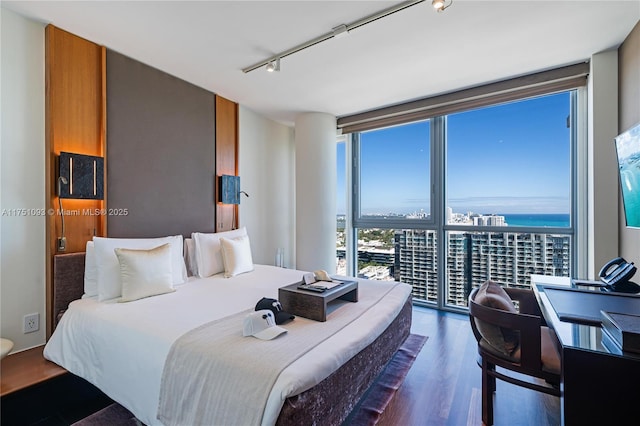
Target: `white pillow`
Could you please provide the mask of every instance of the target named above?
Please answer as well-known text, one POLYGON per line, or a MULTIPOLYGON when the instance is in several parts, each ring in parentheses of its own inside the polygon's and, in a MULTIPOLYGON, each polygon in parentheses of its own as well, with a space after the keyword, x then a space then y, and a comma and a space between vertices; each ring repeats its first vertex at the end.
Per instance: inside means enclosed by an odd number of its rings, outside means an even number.
POLYGON ((228 278, 239 274, 252 271, 254 269, 251 252, 249 237, 247 235, 232 239, 220 238, 222 256, 225 270, 224 276, 228 278))
POLYGON ((198 277, 203 278, 211 276, 225 271, 224 265, 221 252, 220 243, 220 238, 228 238, 228 239, 245 236, 247 235, 246 226, 242 228, 230 231, 215 233, 193 233, 192 236, 195 242, 197 273, 198 277))
POLYGON ((167 243, 171 245, 171 260, 173 280, 174 285, 180 284, 187 280, 186 268, 183 257, 183 239, 181 235, 158 238, 136 239, 93 237, 94 242, 97 270, 98 294, 98 300, 103 301, 119 297, 121 296, 122 288, 120 280, 119 264, 114 249, 118 248, 137 249, 151 249, 167 243))
POLYGON ((188 276, 197 276, 197 264, 195 246, 195 241, 191 238, 184 238, 184 258, 186 266, 188 276))
POLYGON ((97 268, 93 241, 87 241, 86 245, 85 254, 85 261, 84 284, 84 293, 83 298, 90 297, 98 296, 97 268))
POLYGON ((148 250, 140 250, 117 248, 113 250, 118 258, 122 288, 122 296, 119 302, 127 302, 175 291, 173 287, 172 264, 172 253, 170 244, 167 243, 158 247, 148 250))

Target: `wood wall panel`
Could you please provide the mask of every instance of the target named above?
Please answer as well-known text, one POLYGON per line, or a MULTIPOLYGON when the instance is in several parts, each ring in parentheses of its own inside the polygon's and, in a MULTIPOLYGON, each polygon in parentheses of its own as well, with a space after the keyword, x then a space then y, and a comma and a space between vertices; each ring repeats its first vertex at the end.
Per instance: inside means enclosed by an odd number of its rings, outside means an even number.
POLYGON ((231 230, 239 227, 238 218, 238 205, 224 205, 218 202, 220 189, 219 180, 220 175, 237 175, 238 171, 238 104, 216 95, 216 203, 216 228, 217 232, 231 230))
MULTIPOLYGON (((45 162, 46 166, 46 205, 55 213, 48 216, 46 233, 47 273, 47 338, 51 334, 53 321, 51 309, 52 285, 52 256, 57 253, 57 238, 61 236, 61 219, 57 194, 58 162, 58 155, 62 151, 105 157, 105 140, 106 106, 104 80, 105 48, 50 25, 45 30, 46 122, 46 132, 45 151, 48 157, 45 162)), ((100 213, 106 206, 105 200, 82 200, 62 199, 62 206, 65 212, 66 238, 66 253, 85 251, 86 242, 95 235, 106 236, 106 216, 100 213), (88 215, 89 211, 99 213, 88 215)), ((105 178, 105 195, 107 191, 105 178)))

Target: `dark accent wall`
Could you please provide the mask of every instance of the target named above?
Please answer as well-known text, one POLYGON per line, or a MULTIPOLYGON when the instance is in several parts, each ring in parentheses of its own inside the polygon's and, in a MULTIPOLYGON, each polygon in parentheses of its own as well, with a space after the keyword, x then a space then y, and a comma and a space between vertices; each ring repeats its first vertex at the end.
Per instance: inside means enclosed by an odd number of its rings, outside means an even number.
POLYGON ((215 94, 113 51, 107 50, 106 72, 107 90, 107 185, 108 212, 107 223, 108 237, 152 237, 181 234, 187 236, 194 232, 215 232, 215 94))

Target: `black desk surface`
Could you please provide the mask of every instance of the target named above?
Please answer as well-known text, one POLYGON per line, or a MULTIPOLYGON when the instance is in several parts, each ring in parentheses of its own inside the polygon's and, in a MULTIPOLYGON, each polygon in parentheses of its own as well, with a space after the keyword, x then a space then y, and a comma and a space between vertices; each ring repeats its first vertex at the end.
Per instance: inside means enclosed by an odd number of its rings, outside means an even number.
POLYGON ((640 297, 616 293, 605 293, 598 291, 584 290, 572 288, 561 288, 545 287, 544 291, 552 305, 556 313, 561 320, 576 323, 581 323, 599 326, 601 322, 601 310, 612 312, 631 314, 640 314, 640 297))
POLYGON ((607 348, 602 344, 602 333, 600 325, 600 310, 606 310, 625 313, 640 313, 640 296, 617 293, 609 293, 593 290, 576 289, 568 286, 551 285, 542 283, 534 283, 533 288, 539 304, 548 323, 554 330, 562 346, 568 348, 598 352, 628 358, 640 359, 640 355, 607 348))

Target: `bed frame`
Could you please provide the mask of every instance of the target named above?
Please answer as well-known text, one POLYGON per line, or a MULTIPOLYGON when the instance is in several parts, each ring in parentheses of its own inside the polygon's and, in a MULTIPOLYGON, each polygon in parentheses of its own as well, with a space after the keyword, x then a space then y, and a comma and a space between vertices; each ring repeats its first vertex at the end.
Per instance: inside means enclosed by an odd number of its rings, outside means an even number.
MULTIPOLYGON (((411 326, 412 312, 412 301, 409 297, 401 311, 389 326, 377 339, 328 377, 312 388, 298 395, 287 398, 277 420, 277 425, 328 425, 338 425, 343 423, 366 391, 409 335, 411 326)), ((84 292, 85 252, 67 254, 55 255, 53 262, 54 275, 53 282, 53 310, 55 321, 54 330, 72 300, 80 299, 84 292)))

